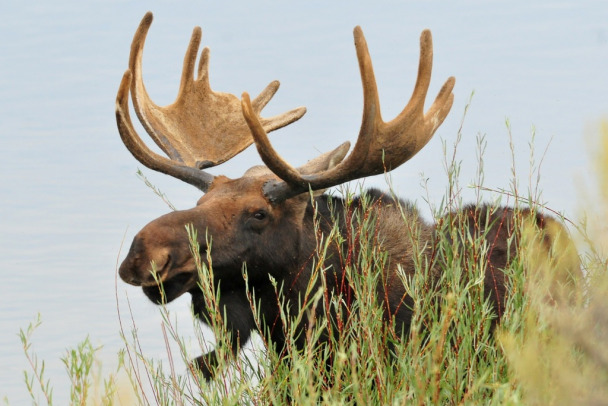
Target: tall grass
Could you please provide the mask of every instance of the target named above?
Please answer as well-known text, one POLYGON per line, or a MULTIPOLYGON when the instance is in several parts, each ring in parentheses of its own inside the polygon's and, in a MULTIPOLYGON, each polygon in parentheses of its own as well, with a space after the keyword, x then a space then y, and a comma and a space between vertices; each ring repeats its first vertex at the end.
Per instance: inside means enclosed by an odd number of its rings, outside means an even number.
MULTIPOLYGON (((511 242, 516 255, 506 270, 510 293, 498 328, 491 329, 496 316, 483 291, 483 277, 488 249, 483 233, 471 234, 466 227, 453 227, 449 221, 438 221, 439 234, 447 236, 436 243, 445 266, 436 287, 429 284, 431 265, 422 253, 426 247, 418 246, 415 275, 401 277, 414 304, 411 331, 404 336, 392 323, 385 323, 375 290, 386 257, 375 238, 377 220, 365 204, 360 219, 345 237, 334 230, 328 235, 318 235, 313 278, 322 278, 324 259, 331 244, 342 243, 346 275, 357 299, 349 303, 347 322, 332 326, 329 318, 321 318, 305 331, 306 345, 301 351, 295 341, 299 319, 319 308, 344 312, 343 297, 312 289, 313 282, 297 303, 286 302, 280 281, 273 281, 277 300, 286 308, 299 309, 293 317, 287 310, 283 313, 287 350, 279 354, 263 333, 259 337, 263 348, 234 357, 229 349, 216 287, 211 283, 214 270, 198 257, 196 230, 188 230, 209 312, 208 324, 216 337, 217 378, 207 383, 193 367, 186 367, 193 356, 171 322, 166 308, 161 307, 164 337, 177 342, 181 352, 169 354, 170 365, 161 365, 140 352, 136 328, 123 328, 124 347, 117 371, 102 380, 94 371, 96 349, 86 340, 67 352, 63 362, 72 381, 71 404, 160 404, 164 405, 267 404, 335 405, 342 404, 389 405, 413 404, 554 405, 608 405, 608 316, 607 231, 598 221, 577 227, 587 242, 578 255, 569 237, 559 228, 546 230, 555 243, 548 248, 524 214, 511 242), (564 284, 570 270, 581 260, 585 283, 564 284), (330 341, 320 346, 319 339, 323 332, 330 332, 330 341), (328 359, 334 361, 331 369, 324 368, 328 359)), ((30 346, 35 323, 20 334, 32 370, 25 373, 26 388, 35 404, 53 404, 51 384, 30 346)), ((449 211, 460 208, 457 160, 446 151, 446 167, 450 181, 444 201, 434 209, 438 220, 449 211)), ((598 160, 603 201, 596 202, 592 208, 604 219, 608 210, 608 124, 602 124, 603 153, 598 160)), ((521 199, 527 208, 537 200, 537 188, 531 187, 527 197, 520 198, 515 177, 510 192, 518 211, 521 199)), ((254 289, 247 292, 256 321, 263 332, 254 289)), ((200 333, 200 352, 212 350, 200 333)), ((480 162, 486 143, 479 141, 480 162)), ((481 165, 477 178, 481 185, 484 175, 481 165)), ((243 268, 243 279, 248 281, 247 267, 243 268)), ((120 309, 126 327, 126 311, 120 309)))

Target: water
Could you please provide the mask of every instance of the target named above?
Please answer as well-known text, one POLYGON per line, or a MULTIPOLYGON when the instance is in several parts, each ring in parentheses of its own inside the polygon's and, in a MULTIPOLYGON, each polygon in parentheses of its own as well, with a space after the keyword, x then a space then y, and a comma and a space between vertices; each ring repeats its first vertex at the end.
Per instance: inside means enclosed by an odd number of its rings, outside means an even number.
MULTIPOLYGON (((360 124, 361 92, 351 32, 356 24, 363 26, 373 59, 385 118, 392 118, 408 100, 416 73, 419 31, 429 26, 434 33, 435 61, 431 96, 450 74, 457 78, 453 111, 432 141, 421 153, 393 174, 394 189, 424 205, 425 192, 419 185, 422 176, 429 179, 429 197, 438 203, 446 184, 440 138, 452 145, 469 95, 476 91, 464 126, 460 157, 463 161, 463 186, 475 177, 475 136, 486 133, 486 185, 493 188, 508 187, 511 163, 505 119, 510 118, 522 188, 526 188, 530 132, 534 125, 539 151, 552 141, 543 163, 543 201, 572 217, 578 216, 580 184, 587 181, 588 128, 608 112, 608 4, 599 0, 492 3, 470 1, 455 5, 430 2, 339 3, 263 4, 204 2, 197 4, 156 3, 147 6, 156 14, 144 55, 144 76, 150 95, 160 104, 170 103, 176 93, 184 51, 193 25, 203 26, 203 43, 211 47, 211 79, 214 89, 240 94, 245 89, 255 94, 273 79, 281 79, 282 88, 267 109, 267 115, 305 104, 309 110, 303 121, 272 135, 273 144, 287 160, 297 165, 346 140, 354 141, 360 124)), ((67 402, 68 382, 59 357, 87 336, 97 345, 105 345, 99 356, 107 371, 116 363, 115 353, 123 346, 119 333, 116 295, 124 318, 127 312, 125 296, 129 297, 145 353, 154 358, 166 358, 158 311, 138 290, 115 281, 116 264, 124 255, 120 250, 145 223, 169 210, 134 174, 139 165, 119 141, 114 116, 115 91, 126 67, 131 37, 147 8, 132 2, 80 2, 63 0, 52 2, 1 2, 0 43, 0 138, 0 266, 4 288, 0 300, 0 400, 5 395, 11 404, 24 404, 28 398, 21 371, 28 368, 16 334, 41 312, 43 323, 33 337, 33 349, 47 364, 47 373, 53 384, 56 405, 67 402)), ((192 187, 146 170, 146 174, 180 209, 193 205, 199 195, 192 187)), ((249 150, 212 172, 236 176, 260 161, 254 150, 249 150)), ((191 335, 187 301, 179 301, 170 307, 185 336, 191 335)), ((365 185, 385 186, 382 177, 368 180, 365 185)), ((475 195, 473 190, 464 189, 465 200, 475 195)))

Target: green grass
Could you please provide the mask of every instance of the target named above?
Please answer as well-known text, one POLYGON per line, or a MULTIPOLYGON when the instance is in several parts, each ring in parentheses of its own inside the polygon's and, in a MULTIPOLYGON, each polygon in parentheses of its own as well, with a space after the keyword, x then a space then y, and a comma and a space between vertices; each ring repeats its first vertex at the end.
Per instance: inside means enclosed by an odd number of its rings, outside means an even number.
MULTIPOLYGON (((317 306, 334 307, 340 311, 339 297, 329 297, 322 291, 307 290, 301 303, 283 303, 302 310, 294 319, 284 316, 290 363, 284 363, 263 335, 264 351, 234 359, 225 344, 225 331, 217 301, 216 287, 209 283, 212 271, 198 258, 201 286, 211 310, 209 324, 216 337, 220 364, 217 378, 208 384, 194 370, 183 368, 177 358, 187 363, 193 356, 172 323, 166 309, 161 306, 165 339, 177 341, 180 352, 170 354, 170 365, 161 365, 139 351, 137 329, 122 331, 126 349, 120 353, 118 370, 101 378, 95 359, 97 349, 87 339, 67 351, 63 361, 72 383, 70 404, 160 404, 164 405, 217 404, 285 404, 290 398, 293 404, 441 405, 561 405, 608 404, 608 275, 606 271, 608 234, 604 228, 593 229, 583 223, 575 228, 581 235, 580 257, 585 274, 585 284, 563 287, 563 273, 579 258, 567 237, 556 237, 557 231, 550 230, 556 241, 550 251, 539 243, 538 233, 524 221, 516 236, 520 242, 516 258, 505 271, 509 278, 510 296, 499 327, 494 333, 489 327, 495 315, 484 298, 482 279, 485 248, 482 236, 471 236, 463 229, 445 229, 447 234, 462 236, 472 242, 464 248, 445 239, 439 242, 439 249, 447 264, 437 289, 429 289, 428 280, 429 266, 422 255, 418 256, 416 275, 401 278, 414 302, 414 317, 410 334, 404 338, 384 322, 373 288, 386 257, 374 241, 374 218, 370 215, 356 231, 362 254, 347 265, 347 274, 359 300, 353 303, 348 322, 340 326, 327 345, 319 346, 317 340, 329 321, 322 319, 306 332, 307 347, 298 352, 294 339, 297 319, 317 306), (324 367, 327 357, 334 357, 334 367, 328 371, 324 367)), ((52 385, 45 373, 44 365, 31 350, 31 341, 39 320, 20 332, 24 351, 31 367, 25 374, 26 389, 31 395, 34 404, 53 404, 52 385)), ((437 217, 460 207, 457 160, 445 150, 445 166, 450 180, 444 200, 434 210, 437 217)), ((605 219, 608 209, 608 123, 601 127, 603 145, 598 168, 603 200, 590 208, 605 219)), ((509 193, 518 206, 538 208, 537 182, 522 199, 514 174, 509 193)), ((328 245, 343 237, 336 232, 318 238, 317 276, 325 272, 322 266, 328 245)), ((482 190, 484 140, 480 139, 479 146, 478 190, 482 190)), ((536 179, 539 172, 532 153, 530 179, 536 179)), ((195 257, 198 252, 194 230, 189 230, 195 257)), ((253 313, 258 315, 254 291, 249 293, 253 313)), ((209 352, 209 345, 199 336, 202 352, 209 352)), ((275 283, 277 296, 281 301, 281 284, 275 283)))

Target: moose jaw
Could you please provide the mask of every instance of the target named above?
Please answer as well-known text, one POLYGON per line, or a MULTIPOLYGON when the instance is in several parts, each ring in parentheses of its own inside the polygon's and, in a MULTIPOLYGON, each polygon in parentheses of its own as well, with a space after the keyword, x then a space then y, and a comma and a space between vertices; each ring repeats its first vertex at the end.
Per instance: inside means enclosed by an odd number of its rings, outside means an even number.
MULTIPOLYGON (((279 81, 272 82, 252 101, 246 92, 240 97, 211 90, 209 82, 209 48, 203 48, 195 76, 195 64, 201 39, 201 28, 195 27, 186 53, 178 95, 174 103, 164 107, 155 105, 147 94, 142 77, 142 57, 145 38, 152 21, 152 13, 146 13, 133 38, 128 69, 122 78, 116 101, 117 124, 122 141, 136 159, 147 167, 189 183, 205 193, 193 209, 171 212, 149 223, 136 236, 119 270, 120 277, 127 283, 140 287, 154 303, 170 302, 186 292, 191 293, 194 311, 204 323, 209 315, 198 282, 199 275, 192 255, 186 225, 196 230, 202 259, 211 256, 215 286, 220 286, 219 300, 233 353, 237 353, 257 328, 242 273, 243 265, 247 267, 249 289, 254 289, 263 321, 261 334, 267 334, 279 352, 284 351, 285 338, 280 312, 297 313, 293 306, 281 310, 271 278, 284 288, 285 302, 298 303, 312 276, 312 258, 316 248, 315 222, 327 236, 335 224, 343 235, 347 234, 348 210, 361 210, 363 197, 357 197, 349 204, 338 198, 329 199, 323 192, 327 188, 394 169, 410 159, 428 143, 451 109, 455 79, 449 77, 425 114, 424 105, 431 77, 433 50, 430 30, 423 31, 420 38, 420 58, 416 83, 410 101, 396 118, 387 122, 382 120, 376 83, 366 41, 359 26, 353 30, 363 89, 363 117, 360 132, 352 152, 346 156, 351 144, 347 142, 297 168, 284 161, 271 146, 267 133, 290 124, 303 116, 306 110, 302 107, 265 119, 259 114, 278 89, 279 81), (229 160, 254 142, 265 165, 252 167, 239 179, 211 175, 204 170, 229 160), (149 149, 134 130, 129 113, 129 94, 140 123, 169 159, 149 149), (212 239, 213 246, 210 253, 205 235, 212 239)), ((407 335, 412 317, 412 299, 406 294, 398 268, 410 275, 415 272, 415 249, 420 249, 433 265, 429 278, 436 279, 442 265, 433 250, 437 232, 435 225, 426 223, 411 205, 371 189, 365 196, 377 221, 378 240, 387 257, 377 288, 377 302, 394 331, 407 335)), ((455 227, 470 227, 471 231, 485 236, 492 248, 488 254, 484 288, 499 317, 505 302, 505 279, 502 270, 511 258, 508 243, 516 224, 513 209, 467 206, 457 215, 449 214, 444 218, 455 227)), ((328 255, 324 266, 328 271, 315 284, 315 289, 325 288, 332 294, 343 294, 350 288, 344 285, 344 271, 338 255, 328 255)), ((212 378, 217 361, 215 351, 195 359, 195 364, 206 378, 212 378)), ((555 220, 532 213, 533 220, 540 229, 555 220)), ((319 307, 315 318, 338 317, 336 311, 319 307)), ((298 327, 304 329, 312 320, 304 319, 298 327)), ((304 347, 304 334, 299 334, 298 346, 304 347)), ((337 253, 342 247, 331 246, 337 253)))

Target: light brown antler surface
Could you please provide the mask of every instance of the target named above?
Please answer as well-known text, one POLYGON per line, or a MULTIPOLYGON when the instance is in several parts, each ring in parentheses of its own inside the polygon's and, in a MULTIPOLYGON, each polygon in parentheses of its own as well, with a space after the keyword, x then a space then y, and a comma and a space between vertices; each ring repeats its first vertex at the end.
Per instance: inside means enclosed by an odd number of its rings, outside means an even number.
MULTIPOLYGON (((213 91, 209 83, 209 48, 203 48, 198 66, 196 79, 194 73, 196 59, 202 36, 200 26, 194 29, 185 57, 178 95, 174 103, 163 107, 156 105, 149 97, 143 83, 142 70, 143 49, 147 33, 153 19, 152 13, 148 12, 142 20, 134 36, 131 48, 129 67, 130 74, 125 74, 117 99, 117 105, 122 106, 120 115, 117 106, 117 119, 122 130, 121 135, 125 144, 137 159, 150 168, 181 178, 168 168, 170 161, 179 167, 187 167, 202 169, 217 165, 228 160, 254 142, 243 116, 239 98, 231 94, 213 91), (171 160, 161 157, 148 149, 134 131, 128 113, 128 101, 122 99, 128 97, 128 89, 121 89, 127 82, 131 92, 134 109, 141 123, 158 146, 168 155, 171 160), (138 146, 135 152, 130 147, 138 146)), ((272 131, 287 125, 301 118, 306 109, 301 107, 270 118, 262 118, 259 114, 279 88, 279 81, 273 81, 251 103, 252 110, 265 131, 272 131)))
MULTIPOLYGON (((196 59, 202 36, 201 27, 195 27, 185 56, 178 95, 174 103, 164 107, 157 106, 148 96, 142 79, 142 58, 144 44, 148 30, 152 22, 152 14, 148 13, 143 19, 134 37, 131 49, 129 65, 134 77, 131 87, 132 98, 136 113, 149 134, 171 159, 183 162, 187 165, 202 168, 217 165, 228 160, 253 143, 250 131, 243 118, 239 99, 232 94, 213 91, 209 83, 209 48, 205 47, 202 51, 195 79, 194 72, 196 59)), ((305 112, 305 108, 298 108, 272 118, 260 118, 262 125, 266 131, 272 131, 287 125, 300 118, 305 112)), ((251 104, 257 117, 279 88, 279 81, 272 81, 251 104)))
POLYGON ((191 184, 203 191, 207 191, 212 182, 214 177, 206 172, 194 167, 187 166, 179 162, 173 161, 154 152, 148 148, 138 135, 134 129, 130 118, 128 100, 129 89, 132 81, 132 75, 130 70, 127 70, 123 76, 118 92, 116 102, 116 116, 119 133, 124 144, 137 160, 149 168, 172 176, 191 184))
POLYGON ((451 109, 453 98, 452 90, 456 81, 452 76, 446 81, 429 110, 424 114, 424 104, 431 77, 433 52, 431 34, 429 30, 423 30, 420 40, 420 59, 416 84, 409 102, 396 118, 388 122, 382 120, 377 88, 371 60, 366 42, 361 27, 356 27, 354 31, 355 44, 361 75, 364 99, 363 116, 360 132, 354 149, 346 159, 327 171, 309 175, 301 174, 281 158, 272 147, 262 126, 255 116, 255 112, 247 94, 243 94, 242 103, 243 113, 254 137, 258 151, 266 165, 285 182, 271 182, 265 186, 265 194, 273 201, 279 201, 312 188, 314 190, 328 187, 352 180, 393 170, 411 158, 426 145, 451 109))

